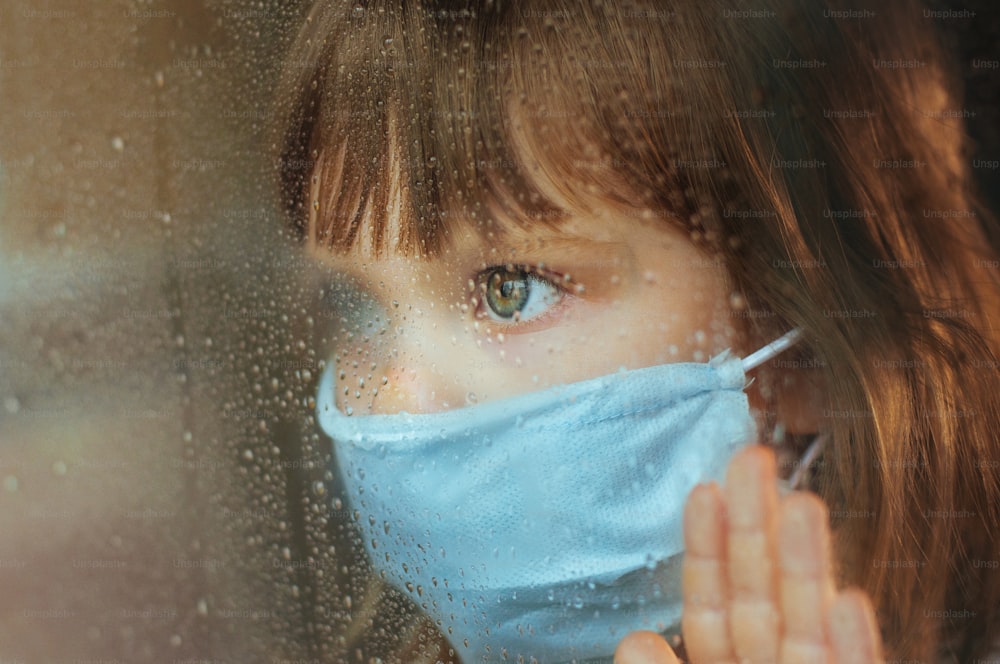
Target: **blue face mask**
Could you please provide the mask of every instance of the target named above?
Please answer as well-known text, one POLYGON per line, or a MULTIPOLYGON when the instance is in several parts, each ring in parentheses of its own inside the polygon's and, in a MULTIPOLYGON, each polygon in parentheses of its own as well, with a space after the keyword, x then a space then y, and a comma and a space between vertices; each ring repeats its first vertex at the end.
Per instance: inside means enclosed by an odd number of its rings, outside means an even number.
POLYGON ((707 363, 676 363, 629 371, 441 413, 346 416, 336 408, 334 366, 328 365, 320 383, 317 409, 320 426, 331 438, 352 507, 360 513, 364 541, 373 565, 436 620, 464 661, 560 662, 610 656, 623 635, 638 628, 662 632, 679 625, 682 605, 680 565, 683 553, 682 516, 686 496, 697 483, 722 478, 732 453, 756 437, 746 394, 746 373, 798 340, 795 330, 743 360, 724 352, 707 363))

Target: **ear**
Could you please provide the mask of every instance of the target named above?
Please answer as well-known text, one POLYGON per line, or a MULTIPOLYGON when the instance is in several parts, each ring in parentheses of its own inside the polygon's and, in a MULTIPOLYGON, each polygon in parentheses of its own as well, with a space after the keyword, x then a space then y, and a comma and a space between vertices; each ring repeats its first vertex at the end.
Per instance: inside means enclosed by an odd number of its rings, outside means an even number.
POLYGON ((828 406, 828 393, 823 376, 824 363, 815 359, 792 352, 787 352, 781 356, 774 358, 754 372, 754 383, 746 390, 751 407, 764 415, 764 420, 769 428, 781 427, 786 434, 795 435, 818 434, 822 429, 823 410, 828 406))

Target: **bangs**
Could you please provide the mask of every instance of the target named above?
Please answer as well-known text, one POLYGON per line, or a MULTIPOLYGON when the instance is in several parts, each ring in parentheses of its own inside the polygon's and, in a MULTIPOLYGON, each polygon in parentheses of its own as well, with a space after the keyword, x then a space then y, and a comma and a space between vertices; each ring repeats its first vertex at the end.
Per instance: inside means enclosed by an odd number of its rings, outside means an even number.
POLYGON ((407 3, 387 7, 373 4, 360 11, 350 5, 315 10, 306 30, 313 34, 305 61, 317 63, 299 81, 298 113, 284 139, 282 174, 287 206, 300 236, 337 252, 357 248, 379 254, 432 255, 445 246, 451 233, 473 231, 488 237, 501 236, 510 224, 529 229, 537 224, 553 227, 596 200, 634 215, 639 210, 676 221, 690 221, 699 207, 687 173, 676 164, 715 158, 710 149, 692 145, 691 111, 680 102, 685 96, 664 62, 654 62, 672 51, 666 24, 632 20, 619 8, 592 8, 573 3, 532 3, 532 8, 445 8, 407 3))

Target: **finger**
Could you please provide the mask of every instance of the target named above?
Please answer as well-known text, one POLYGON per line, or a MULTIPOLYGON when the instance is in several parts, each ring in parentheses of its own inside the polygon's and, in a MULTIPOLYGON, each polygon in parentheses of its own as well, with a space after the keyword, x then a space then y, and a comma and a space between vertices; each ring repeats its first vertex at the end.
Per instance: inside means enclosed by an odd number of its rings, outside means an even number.
POLYGON ((783 630, 778 661, 782 664, 813 664, 831 661, 826 630, 826 615, 835 593, 832 571, 827 509, 815 494, 796 492, 787 496, 782 502, 778 522, 778 547, 779 591, 783 630))
POLYGON ((833 660, 839 664, 874 664, 883 662, 881 637, 878 628, 873 608, 867 594, 857 589, 848 589, 841 592, 833 601, 827 615, 827 627, 830 637, 833 660))
POLYGON ((726 558, 725 508, 721 490, 715 483, 695 486, 688 498, 684 513, 685 554, 682 567, 682 585, 683 599, 682 632, 687 656, 693 661, 711 663, 736 662, 729 633, 726 558))
POLYGON ((678 659, 666 641, 659 635, 650 631, 634 631, 625 636, 619 644, 614 653, 614 664, 680 664, 678 659))
POLYGON ((730 464, 727 474, 725 495, 728 528, 727 537, 728 573, 730 600, 730 630, 734 651, 738 660, 751 663, 776 661, 781 627, 775 588, 775 518, 778 502, 774 456, 770 450, 761 446, 752 446, 738 452, 730 464))

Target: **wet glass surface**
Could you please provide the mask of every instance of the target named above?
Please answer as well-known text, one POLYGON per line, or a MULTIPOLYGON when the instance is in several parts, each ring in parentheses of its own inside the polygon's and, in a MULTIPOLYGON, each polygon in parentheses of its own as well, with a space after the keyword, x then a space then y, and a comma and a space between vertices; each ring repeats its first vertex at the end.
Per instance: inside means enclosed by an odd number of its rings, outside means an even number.
MULTIPOLYGON (((334 463, 332 446, 315 419, 318 382, 328 366, 340 367, 337 406, 343 412, 447 411, 606 374, 676 361, 705 361, 727 346, 725 330, 701 323, 679 335, 675 319, 641 318, 642 325, 590 328, 573 339, 551 335, 531 344, 502 327, 518 308, 527 320, 560 303, 552 282, 571 300, 579 283, 614 300, 619 282, 657 283, 642 259, 628 269, 602 249, 602 280, 575 272, 575 280, 493 259, 479 246, 471 267, 446 261, 407 275, 402 291, 384 287, 385 270, 326 263, 304 249, 291 230, 275 186, 275 91, 310 2, 191 0, 82 2, 53 0, 44 4, 11 2, 0 12, 0 266, 0 661, 255 662, 437 661, 450 655, 430 620, 416 618, 423 594, 386 586, 370 564, 369 531, 390 527, 362 519, 334 463), (672 330, 679 339, 639 356, 636 344, 672 330), (481 363, 501 357, 509 368, 499 379, 484 380, 481 363), (405 388, 414 381, 443 386, 415 400, 405 388), (585 357, 567 372, 557 369, 569 353, 585 357), (412 342, 433 326, 442 343, 412 342), (611 338, 629 353, 611 354, 601 345, 611 338)), ((996 117, 997 77, 977 67, 967 72, 984 159, 999 143, 984 118, 996 117)), ((722 301, 726 316, 747 306, 738 292, 686 289, 682 268, 665 283, 690 297, 684 306, 708 313, 707 301, 722 301)), ((989 196, 996 168, 977 171, 989 196)), ((977 56, 976 39, 966 39, 967 62, 977 56)))

